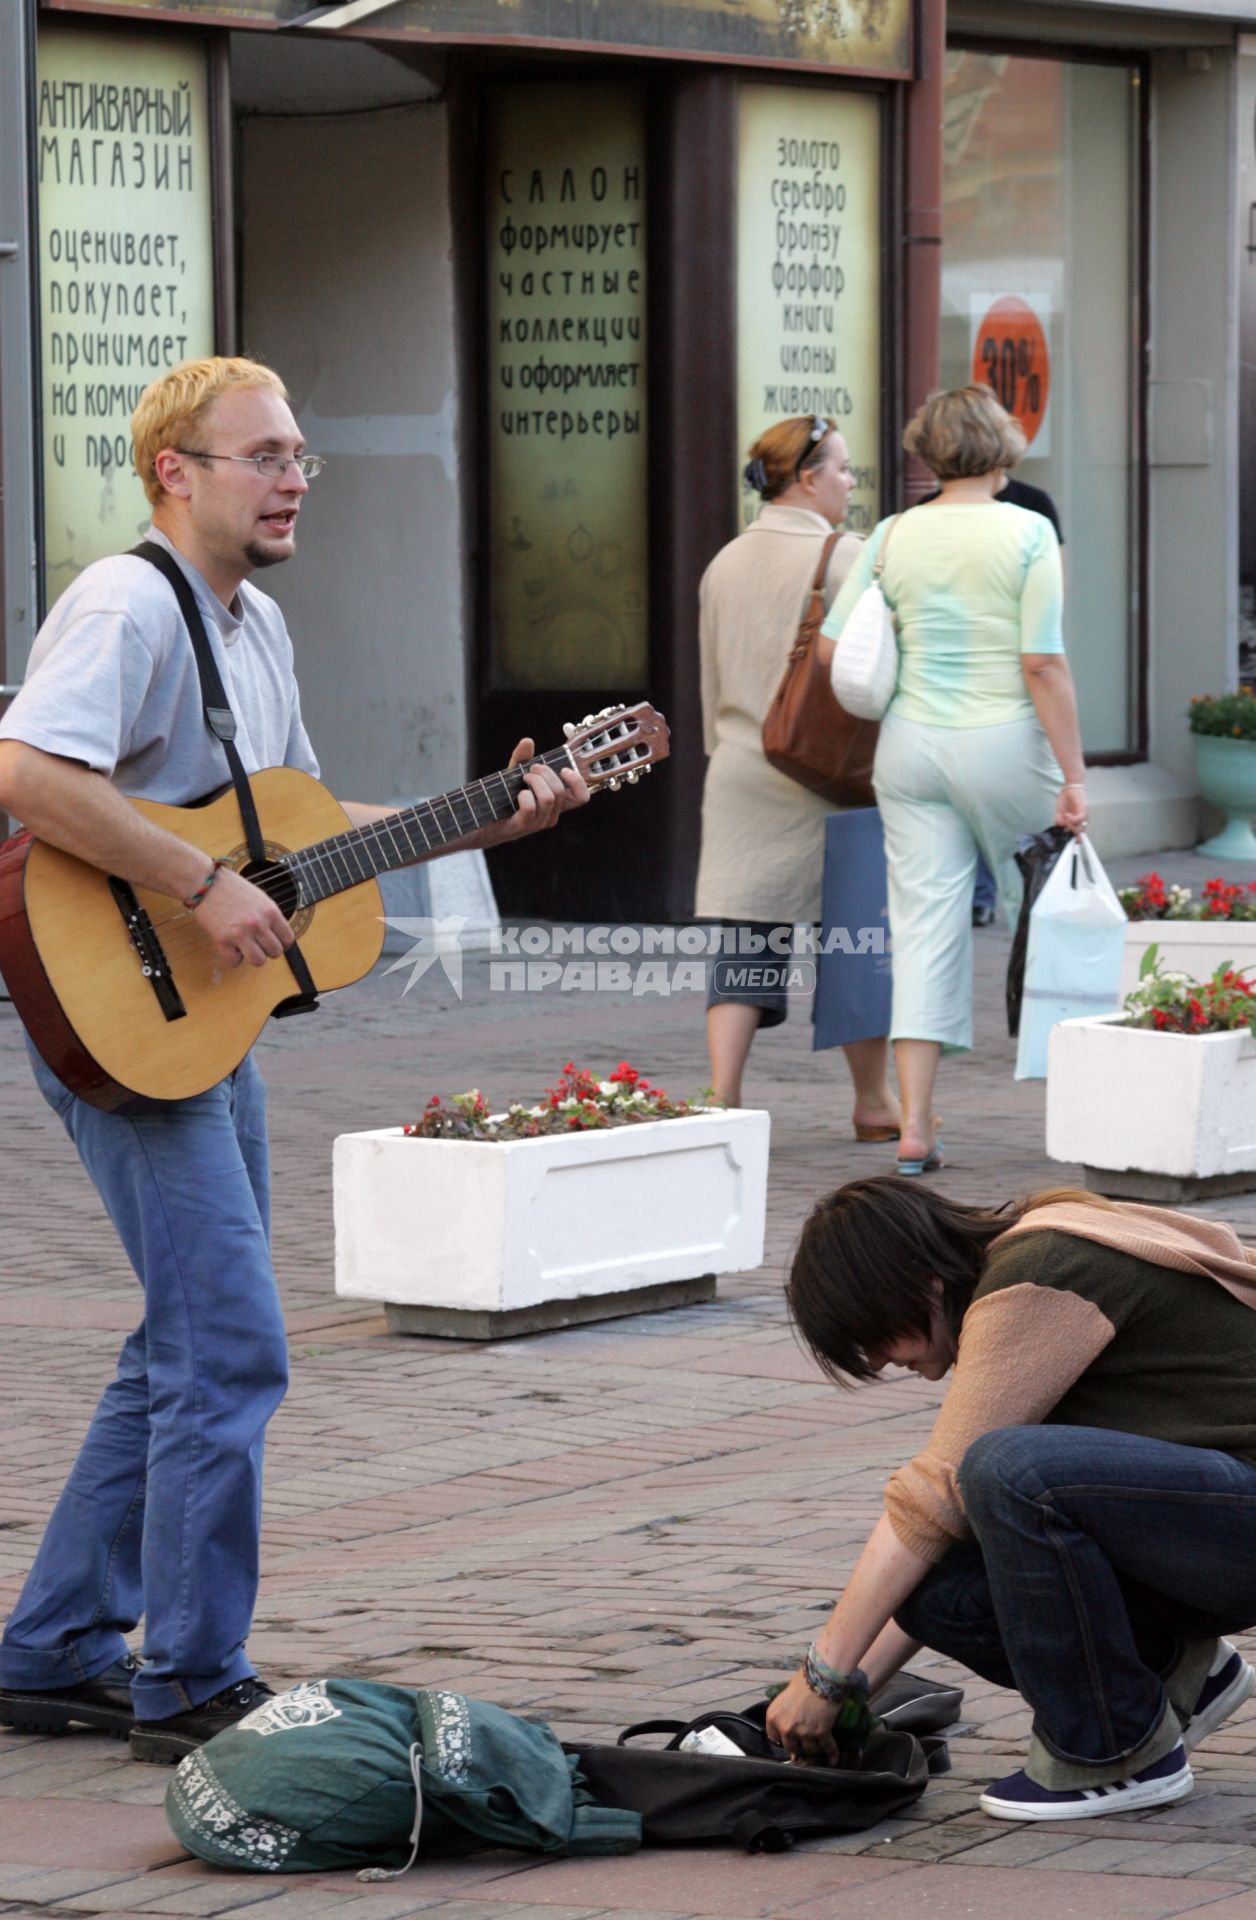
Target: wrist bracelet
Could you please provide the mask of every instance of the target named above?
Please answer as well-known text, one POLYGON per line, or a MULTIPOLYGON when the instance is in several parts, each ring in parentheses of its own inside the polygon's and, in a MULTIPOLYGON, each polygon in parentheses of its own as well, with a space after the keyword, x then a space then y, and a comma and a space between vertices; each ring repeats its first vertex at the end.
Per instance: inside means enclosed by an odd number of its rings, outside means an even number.
POLYGON ((211 868, 200 887, 191 895, 181 902, 186 911, 194 911, 200 906, 215 883, 219 873, 227 863, 221 859, 215 859, 211 868))
POLYGON ((850 1676, 826 1663, 818 1652, 818 1643, 813 1640, 807 1651, 807 1657, 822 1676, 830 1682, 844 1686, 848 1684, 850 1676))
POLYGON ((1069 782, 1063 783, 1061 791, 1070 790, 1086 790, 1086 784, 1083 780, 1082 782, 1069 782))
POLYGON ((869 1689, 868 1677, 857 1667, 847 1675, 828 1665, 819 1655, 814 1641, 808 1649, 803 1662, 803 1677, 810 1690, 830 1703, 840 1705, 853 1696, 861 1702, 866 1701, 869 1689))

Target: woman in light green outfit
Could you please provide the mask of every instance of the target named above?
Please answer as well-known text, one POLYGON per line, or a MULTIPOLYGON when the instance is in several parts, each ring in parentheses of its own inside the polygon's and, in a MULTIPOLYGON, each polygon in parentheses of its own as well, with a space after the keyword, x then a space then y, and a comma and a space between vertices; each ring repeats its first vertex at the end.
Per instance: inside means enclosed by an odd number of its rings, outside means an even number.
POLYGON ((1061 635, 1062 581, 1058 541, 1048 520, 993 498, 1026 446, 1022 431, 986 387, 972 386, 932 395, 909 424, 903 444, 936 474, 942 489, 936 498, 875 528, 828 616, 822 632, 835 642, 886 546, 881 585, 895 618, 900 658, 898 684, 883 724, 873 775, 886 843, 893 960, 892 1030, 903 1112, 899 1172, 926 1172, 943 1163, 933 1127, 933 1088, 941 1051, 972 1046, 971 901, 978 851, 985 854, 1009 918, 1019 909, 1021 883, 1014 856, 1017 839, 1055 822, 1079 833, 1086 823, 1085 774, 1072 680, 1061 635))

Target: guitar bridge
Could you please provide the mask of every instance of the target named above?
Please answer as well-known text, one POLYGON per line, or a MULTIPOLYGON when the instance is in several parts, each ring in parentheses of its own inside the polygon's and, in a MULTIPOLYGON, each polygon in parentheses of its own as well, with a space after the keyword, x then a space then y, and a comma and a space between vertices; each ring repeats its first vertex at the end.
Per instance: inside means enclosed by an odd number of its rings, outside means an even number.
POLYGON ((142 973, 149 981, 165 1019, 169 1022, 186 1016, 187 1010, 172 976, 166 955, 148 914, 139 901, 130 883, 108 875, 108 885, 125 923, 131 941, 140 960, 142 973))

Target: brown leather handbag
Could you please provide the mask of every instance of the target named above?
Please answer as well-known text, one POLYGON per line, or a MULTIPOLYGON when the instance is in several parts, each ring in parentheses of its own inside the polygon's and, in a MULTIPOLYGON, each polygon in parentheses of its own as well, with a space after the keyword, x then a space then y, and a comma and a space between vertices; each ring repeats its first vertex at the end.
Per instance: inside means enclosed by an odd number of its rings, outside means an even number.
POLYGON ((831 689, 829 670, 817 658, 816 642, 825 611, 824 587, 831 556, 839 534, 835 530, 825 542, 797 636, 786 662, 784 673, 762 726, 763 754, 773 767, 834 805, 852 807, 875 805, 871 780, 873 759, 879 732, 878 722, 853 718, 840 706, 831 689))

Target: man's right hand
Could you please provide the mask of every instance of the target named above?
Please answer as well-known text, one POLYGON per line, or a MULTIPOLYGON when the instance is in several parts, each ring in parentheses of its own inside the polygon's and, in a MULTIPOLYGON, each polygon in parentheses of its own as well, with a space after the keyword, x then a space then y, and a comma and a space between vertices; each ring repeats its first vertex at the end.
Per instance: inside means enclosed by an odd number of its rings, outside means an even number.
POLYGON ((293 930, 276 904, 263 890, 228 867, 222 867, 200 905, 193 910, 193 918, 212 943, 222 965, 233 968, 245 962, 256 967, 280 955, 294 942, 293 930))

